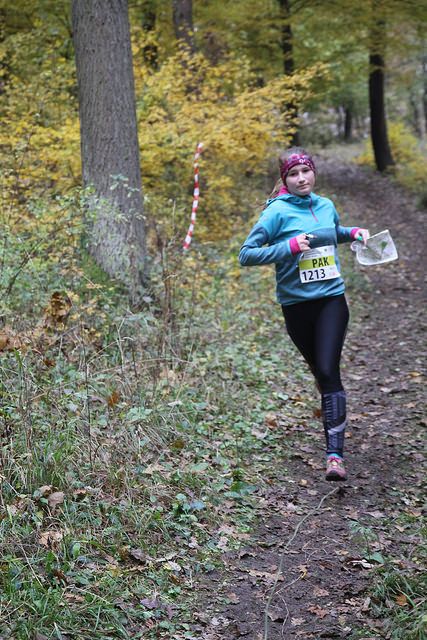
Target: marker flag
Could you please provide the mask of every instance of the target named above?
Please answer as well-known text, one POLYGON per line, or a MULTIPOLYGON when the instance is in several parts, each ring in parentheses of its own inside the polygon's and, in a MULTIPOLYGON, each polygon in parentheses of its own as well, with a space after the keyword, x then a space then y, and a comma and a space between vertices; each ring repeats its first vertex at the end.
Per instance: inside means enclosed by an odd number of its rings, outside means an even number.
POLYGON ((199 166, 198 161, 203 149, 203 143, 198 143, 195 154, 194 159, 194 182, 193 199, 191 217, 189 228, 185 239, 183 244, 183 248, 185 251, 189 249, 191 242, 193 236, 196 219, 196 214, 198 206, 199 198, 199 166))

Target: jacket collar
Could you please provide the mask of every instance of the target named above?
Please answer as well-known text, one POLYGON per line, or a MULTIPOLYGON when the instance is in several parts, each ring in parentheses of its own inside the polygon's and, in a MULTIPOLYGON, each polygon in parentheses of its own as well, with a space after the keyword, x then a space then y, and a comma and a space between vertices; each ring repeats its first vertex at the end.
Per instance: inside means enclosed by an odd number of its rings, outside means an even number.
POLYGON ((287 202, 307 208, 311 206, 316 204, 320 197, 313 192, 309 195, 300 197, 289 193, 280 195, 267 201, 267 206, 276 201, 283 201, 287 202))

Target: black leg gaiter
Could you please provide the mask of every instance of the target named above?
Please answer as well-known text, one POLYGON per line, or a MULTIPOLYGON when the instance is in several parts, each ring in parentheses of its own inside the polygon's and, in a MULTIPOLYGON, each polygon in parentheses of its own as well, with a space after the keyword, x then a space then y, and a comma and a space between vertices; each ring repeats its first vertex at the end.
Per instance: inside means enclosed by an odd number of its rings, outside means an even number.
POLYGON ((345 429, 346 427, 346 394, 344 390, 322 394, 322 407, 323 421, 326 439, 327 454, 336 453, 343 457, 345 429))

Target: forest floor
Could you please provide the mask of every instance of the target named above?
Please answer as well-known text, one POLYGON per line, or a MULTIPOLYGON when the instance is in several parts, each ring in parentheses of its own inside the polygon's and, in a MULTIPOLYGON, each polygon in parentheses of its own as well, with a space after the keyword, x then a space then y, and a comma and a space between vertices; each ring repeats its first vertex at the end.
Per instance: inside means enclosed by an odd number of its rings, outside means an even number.
MULTIPOLYGON (((339 486, 324 480, 324 436, 319 411, 319 396, 310 373, 285 333, 280 307, 274 300, 274 268, 241 269, 236 256, 246 228, 224 242, 198 242, 197 233, 190 251, 183 255, 180 241, 164 240, 161 253, 153 252, 151 287, 142 309, 130 310, 127 295, 93 265, 83 251, 61 235, 56 242, 69 248, 69 258, 57 264, 45 256, 21 266, 10 235, 3 248, 4 273, 11 283, 6 319, 0 331, 0 640, 159 640, 294 640, 426 640, 427 617, 425 528, 422 524, 422 437, 425 390, 423 340, 423 212, 416 208, 415 197, 388 178, 351 162, 349 146, 319 153, 319 191, 332 197, 344 223, 368 226, 373 233, 389 227, 399 252, 399 260, 383 266, 359 268, 348 244, 339 248, 352 318, 343 354, 343 380, 348 394, 347 481, 339 486)), ((242 216, 258 216, 260 192, 242 200, 242 216)))
POLYGON ((422 501, 422 429, 427 425, 423 413, 423 312, 424 243, 421 236, 424 217, 412 198, 388 178, 322 154, 318 162, 322 182, 320 191, 328 194, 336 203, 344 224, 356 223, 370 228, 372 234, 388 227, 396 242, 400 259, 390 264, 362 269, 356 267, 347 295, 352 316, 343 357, 343 378, 348 397, 348 426, 346 444, 348 481, 339 486, 324 481, 323 430, 318 418, 318 429, 308 429, 304 419, 304 407, 319 417, 310 402, 315 389, 304 380, 298 396, 291 399, 302 408, 298 417, 289 414, 289 404, 283 403, 267 416, 265 428, 279 431, 291 452, 285 464, 271 461, 263 467, 263 480, 253 496, 257 523, 239 550, 223 553, 224 569, 211 570, 197 585, 200 612, 191 628, 195 637, 205 640, 228 640, 247 637, 252 640, 361 638, 368 640, 397 637, 426 638, 425 618, 403 636, 393 636, 393 621, 419 617, 417 593, 411 593, 412 577, 421 585, 422 501))

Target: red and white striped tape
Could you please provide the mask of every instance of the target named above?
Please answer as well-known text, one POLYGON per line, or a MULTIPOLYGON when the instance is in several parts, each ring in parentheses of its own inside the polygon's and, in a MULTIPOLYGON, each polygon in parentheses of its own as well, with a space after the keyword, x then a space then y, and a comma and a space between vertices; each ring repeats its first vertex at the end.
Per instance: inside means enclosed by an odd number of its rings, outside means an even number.
POLYGON ((194 182, 193 199, 192 208, 191 219, 188 231, 185 239, 183 245, 183 250, 188 250, 190 246, 193 235, 195 222, 196 222, 196 214, 198 206, 199 198, 199 166, 198 161, 201 154, 202 153, 203 143, 199 143, 196 148, 196 152, 194 158, 194 182))

